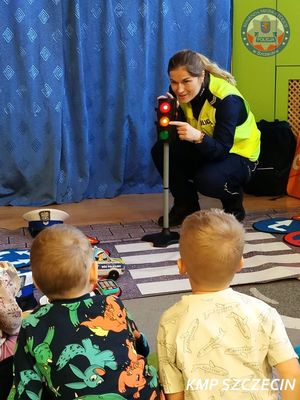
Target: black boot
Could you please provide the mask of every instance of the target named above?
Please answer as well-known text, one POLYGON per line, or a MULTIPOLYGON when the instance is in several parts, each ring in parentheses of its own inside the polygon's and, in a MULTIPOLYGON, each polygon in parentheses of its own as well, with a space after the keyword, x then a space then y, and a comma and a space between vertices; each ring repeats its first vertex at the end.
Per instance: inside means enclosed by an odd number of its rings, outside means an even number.
MULTIPOLYGON (((185 204, 177 205, 174 204, 169 213, 169 227, 173 227, 176 226, 181 225, 184 219, 189 215, 195 212, 200 210, 199 204, 197 203, 189 203, 185 204)), ((158 222, 159 226, 163 227, 163 216, 159 217, 158 222)))
POLYGON ((226 213, 229 213, 234 215, 238 221, 242 222, 245 218, 246 214, 245 210, 243 206, 243 195, 241 194, 236 196, 232 196, 232 200, 225 200, 227 201, 222 200, 222 202, 223 208, 226 213))

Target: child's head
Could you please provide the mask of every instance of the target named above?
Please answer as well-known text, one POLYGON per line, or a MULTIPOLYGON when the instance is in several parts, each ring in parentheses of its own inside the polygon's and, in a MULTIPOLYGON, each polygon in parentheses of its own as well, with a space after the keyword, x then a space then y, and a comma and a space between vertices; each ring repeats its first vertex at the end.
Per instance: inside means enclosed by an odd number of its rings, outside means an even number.
POLYGON ((36 284, 43 293, 51 299, 74 297, 84 291, 90 291, 91 276, 93 261, 93 254, 91 246, 86 236, 78 229, 69 225, 63 224, 57 224, 40 232, 34 240, 31 247, 30 256, 31 266, 33 278, 36 284))
POLYGON ((183 272, 187 272, 193 290, 206 291, 223 289, 229 285, 235 273, 241 268, 243 256, 244 242, 244 229, 234 216, 218 209, 213 209, 196 212, 188 216, 184 221, 181 229, 180 240, 180 253, 183 272))

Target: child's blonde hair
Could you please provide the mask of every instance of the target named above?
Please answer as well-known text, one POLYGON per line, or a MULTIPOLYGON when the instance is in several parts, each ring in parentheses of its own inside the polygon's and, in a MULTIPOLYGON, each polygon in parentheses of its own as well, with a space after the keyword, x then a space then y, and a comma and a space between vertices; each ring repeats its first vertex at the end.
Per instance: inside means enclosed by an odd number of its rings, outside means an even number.
POLYGON ((210 210, 203 210, 189 215, 184 221, 181 229, 180 238, 180 254, 192 283, 211 286, 230 283, 242 260, 244 245, 244 229, 241 223, 238 222, 234 216, 219 209, 212 209, 210 210))
POLYGON ((81 231, 76 228, 66 224, 59 224, 45 229, 39 233, 32 243, 30 254, 31 267, 34 281, 42 292, 49 297, 62 296, 75 289, 81 290, 86 286, 88 281, 90 268, 93 261, 92 249, 88 239, 81 231))
POLYGON ((188 49, 179 51, 172 56, 169 61, 168 66, 168 74, 170 74, 170 71, 183 67, 186 69, 191 76, 200 77, 204 70, 210 73, 215 76, 223 79, 236 86, 236 81, 232 74, 225 70, 220 68, 216 63, 212 61, 207 57, 200 53, 195 52, 188 49))

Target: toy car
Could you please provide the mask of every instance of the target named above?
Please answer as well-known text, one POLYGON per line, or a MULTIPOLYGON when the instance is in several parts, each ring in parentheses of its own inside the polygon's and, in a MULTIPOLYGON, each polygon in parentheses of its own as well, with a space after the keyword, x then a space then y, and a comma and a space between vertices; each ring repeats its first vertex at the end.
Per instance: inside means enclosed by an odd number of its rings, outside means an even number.
POLYGON ((92 246, 99 244, 100 242, 97 238, 92 236, 86 235, 87 238, 92 246))
POLYGON ((94 290, 95 294, 110 295, 120 296, 122 292, 121 288, 120 288, 114 280, 110 279, 102 279, 104 280, 99 280, 95 286, 94 290))
POLYGON ((125 263, 123 259, 121 258, 116 258, 110 257, 110 255, 104 250, 100 248, 94 247, 94 258, 98 265, 98 276, 101 277, 107 277, 114 280, 117 280, 120 275, 124 274, 125 270, 125 263))

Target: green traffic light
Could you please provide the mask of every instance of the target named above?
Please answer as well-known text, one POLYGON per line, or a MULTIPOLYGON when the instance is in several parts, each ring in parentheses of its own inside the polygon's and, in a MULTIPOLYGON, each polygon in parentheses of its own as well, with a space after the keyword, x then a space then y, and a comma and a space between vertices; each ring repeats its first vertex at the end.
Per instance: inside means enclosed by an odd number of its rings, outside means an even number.
POLYGON ((164 131, 160 131, 159 134, 159 139, 162 140, 167 140, 169 137, 169 132, 166 130, 162 130, 164 131))

